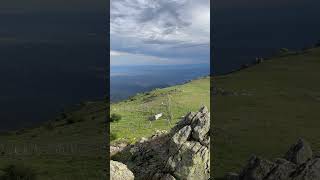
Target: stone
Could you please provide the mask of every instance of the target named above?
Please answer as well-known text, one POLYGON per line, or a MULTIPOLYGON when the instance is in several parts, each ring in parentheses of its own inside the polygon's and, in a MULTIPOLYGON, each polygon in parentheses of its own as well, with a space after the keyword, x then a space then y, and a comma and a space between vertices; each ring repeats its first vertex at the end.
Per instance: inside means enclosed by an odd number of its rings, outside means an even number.
POLYGON ((140 143, 146 142, 148 139, 149 138, 142 137, 139 142, 140 143))
POLYGON ((289 179, 290 175, 296 170, 297 165, 291 162, 286 160, 287 159, 277 159, 276 162, 276 167, 271 170, 268 174, 268 176, 264 179, 267 180, 285 180, 289 179))
POLYGON ((126 143, 119 143, 117 144, 111 145, 110 148, 110 157, 111 157, 120 152, 129 145, 126 143))
POLYGON ((177 180, 170 174, 156 173, 152 179, 153 180, 177 180))
MULTIPOLYGON (((202 145, 205 139, 207 144, 209 140, 210 118, 210 114, 206 107, 202 107, 196 114, 190 114, 186 116, 185 126, 178 131, 173 136, 169 150, 170 156, 166 165, 167 171, 172 173, 176 178, 181 179, 193 179, 206 180, 210 178, 210 151, 209 147, 202 145), (190 133, 192 133, 192 138, 190 138, 190 133), (191 125, 187 124, 191 123, 191 125)), ((182 123, 178 124, 181 125, 182 123)))
POLYGON ((300 166, 292 175, 292 180, 319 180, 320 178, 320 159, 318 158, 314 158, 316 159, 313 159, 300 166))
POLYGON ((173 135, 172 140, 173 143, 179 145, 185 143, 189 137, 192 131, 191 126, 186 126, 184 127, 177 132, 177 133, 173 135))
POLYGON ((125 164, 116 161, 112 161, 111 159, 110 164, 110 179, 113 180, 134 180, 134 176, 132 172, 129 170, 125 164))
POLYGON ((297 143, 291 146, 288 152, 286 153, 285 158, 286 159, 296 164, 302 164, 306 162, 308 160, 312 158, 312 151, 310 145, 305 140, 301 139, 299 139, 297 143))
POLYGON ((243 170, 240 175, 240 179, 243 180, 263 180, 268 174, 275 166, 275 163, 272 162, 255 156, 254 156, 249 159, 248 163, 243 170))
POLYGON ((206 107, 202 107, 197 113, 189 113, 174 126, 169 133, 163 132, 158 132, 146 141, 134 144, 130 150, 131 154, 130 158, 123 163, 130 165, 130 168, 134 174, 136 179, 168 180, 182 179, 185 180, 208 180, 210 176, 210 113, 206 107))
POLYGON ((256 157, 252 157, 247 164, 240 173, 239 180, 320 180, 320 159, 318 156, 314 156, 308 142, 300 138, 297 143, 293 144, 283 158, 278 158, 273 161, 268 160, 256 157))

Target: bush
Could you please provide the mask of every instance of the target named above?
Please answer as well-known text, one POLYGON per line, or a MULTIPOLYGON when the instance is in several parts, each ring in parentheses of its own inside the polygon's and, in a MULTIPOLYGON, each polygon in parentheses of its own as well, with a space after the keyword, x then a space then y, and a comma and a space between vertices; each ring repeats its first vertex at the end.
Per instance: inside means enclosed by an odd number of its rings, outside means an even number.
POLYGON ((113 113, 110 118, 110 122, 117 122, 121 120, 122 116, 119 114, 117 114, 113 113))
POLYGON ((3 169, 3 174, 0 178, 0 180, 36 180, 36 174, 34 170, 30 168, 25 166, 26 165, 9 165, 3 169))
POLYGON ((70 118, 66 119, 66 121, 67 124, 72 124, 76 122, 74 119, 75 118, 70 118))
POLYGON ((110 136, 110 141, 116 140, 117 139, 117 135, 113 133, 111 133, 110 136))
POLYGON ((83 116, 80 114, 75 114, 71 116, 68 116, 70 117, 66 119, 66 123, 68 124, 72 124, 78 122, 84 121, 85 120, 83 116))

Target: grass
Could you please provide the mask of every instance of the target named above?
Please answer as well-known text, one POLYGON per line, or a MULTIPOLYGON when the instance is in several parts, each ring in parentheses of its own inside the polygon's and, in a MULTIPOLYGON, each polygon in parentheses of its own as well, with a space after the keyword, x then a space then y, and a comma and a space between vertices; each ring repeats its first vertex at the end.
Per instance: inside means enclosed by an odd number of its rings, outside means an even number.
POLYGON ((26 167, 34 170, 38 179, 44 180, 77 179, 81 179, 85 180, 90 179, 104 179, 106 159, 106 155, 104 147, 105 137, 105 104, 101 102, 89 102, 67 111, 65 115, 44 124, 40 127, 4 133, 0 134, 0 178, 2 170, 11 165, 22 164, 26 167))
MULTIPOLYGON (((8 132, 0 134, 0 177, 5 174, 6 168, 13 166, 23 167, 27 173, 30 170, 36 174, 37 179, 46 180, 71 180, 75 179, 84 180, 96 180, 105 179, 106 160, 105 137, 105 103, 101 102, 88 102, 67 110, 54 120, 45 123, 39 127, 8 132)), ((162 89, 156 89, 150 92, 138 94, 128 100, 117 103, 111 105, 111 112, 121 116, 121 120, 111 123, 111 142, 122 141, 134 142, 140 138, 150 136, 157 130, 168 130, 183 116, 190 111, 197 111, 202 104, 210 107, 210 99, 209 76, 181 85, 174 86, 162 89), (164 112, 164 117, 150 123, 148 117, 160 112, 164 112)))
POLYGON ((214 151, 214 173, 217 178, 221 178, 228 172, 238 172, 244 166, 251 155, 254 154, 268 158, 282 157, 291 144, 295 142, 300 136, 309 141, 314 150, 320 150, 320 135, 319 131, 320 119, 319 109, 320 105, 320 85, 319 81, 320 73, 320 48, 315 48, 299 53, 292 53, 267 60, 260 64, 227 75, 214 77, 213 80, 216 87, 234 93, 227 95, 219 94, 215 96, 215 117, 214 142, 215 146, 214 151))
POLYGON ((115 113, 121 115, 122 119, 117 122, 111 122, 110 128, 112 137, 111 142, 112 143, 119 141, 125 141, 131 143, 135 142, 143 137, 148 137, 155 133, 158 130, 170 130, 178 120, 188 112, 192 111, 196 111, 203 105, 210 107, 210 77, 205 77, 183 84, 161 89, 156 89, 150 92, 138 94, 128 100, 117 103, 111 104, 111 114, 115 113), (149 117, 159 113, 163 113, 163 117, 155 121, 149 121, 149 117))

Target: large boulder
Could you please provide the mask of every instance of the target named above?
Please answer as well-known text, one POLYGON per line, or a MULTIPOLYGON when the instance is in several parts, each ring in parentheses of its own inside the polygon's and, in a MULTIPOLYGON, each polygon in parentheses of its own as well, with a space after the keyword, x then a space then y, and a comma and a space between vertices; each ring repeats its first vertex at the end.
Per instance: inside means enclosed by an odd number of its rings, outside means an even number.
POLYGON ((129 170, 125 164, 116 161, 112 161, 111 159, 110 164, 110 179, 113 180, 134 180, 134 176, 132 172, 129 170))
POLYGON ((180 179, 193 179, 206 180, 210 178, 210 152, 209 145, 210 141, 209 137, 210 123, 210 114, 207 108, 203 107, 192 117, 188 116, 185 120, 184 125, 181 129, 172 133, 173 135, 170 142, 169 151, 169 157, 166 165, 167 171, 172 173, 175 178, 180 179))

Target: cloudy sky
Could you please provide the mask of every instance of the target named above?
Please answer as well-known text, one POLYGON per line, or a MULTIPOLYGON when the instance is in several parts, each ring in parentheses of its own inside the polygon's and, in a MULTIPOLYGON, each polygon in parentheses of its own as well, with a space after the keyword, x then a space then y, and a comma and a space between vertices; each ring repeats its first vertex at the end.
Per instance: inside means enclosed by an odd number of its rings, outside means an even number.
POLYGON ((111 65, 145 65, 170 64, 209 63, 209 58, 210 52, 209 48, 210 44, 210 0, 119 0, 111 0, 110 34, 111 42, 111 48, 110 53, 111 61, 111 65))

